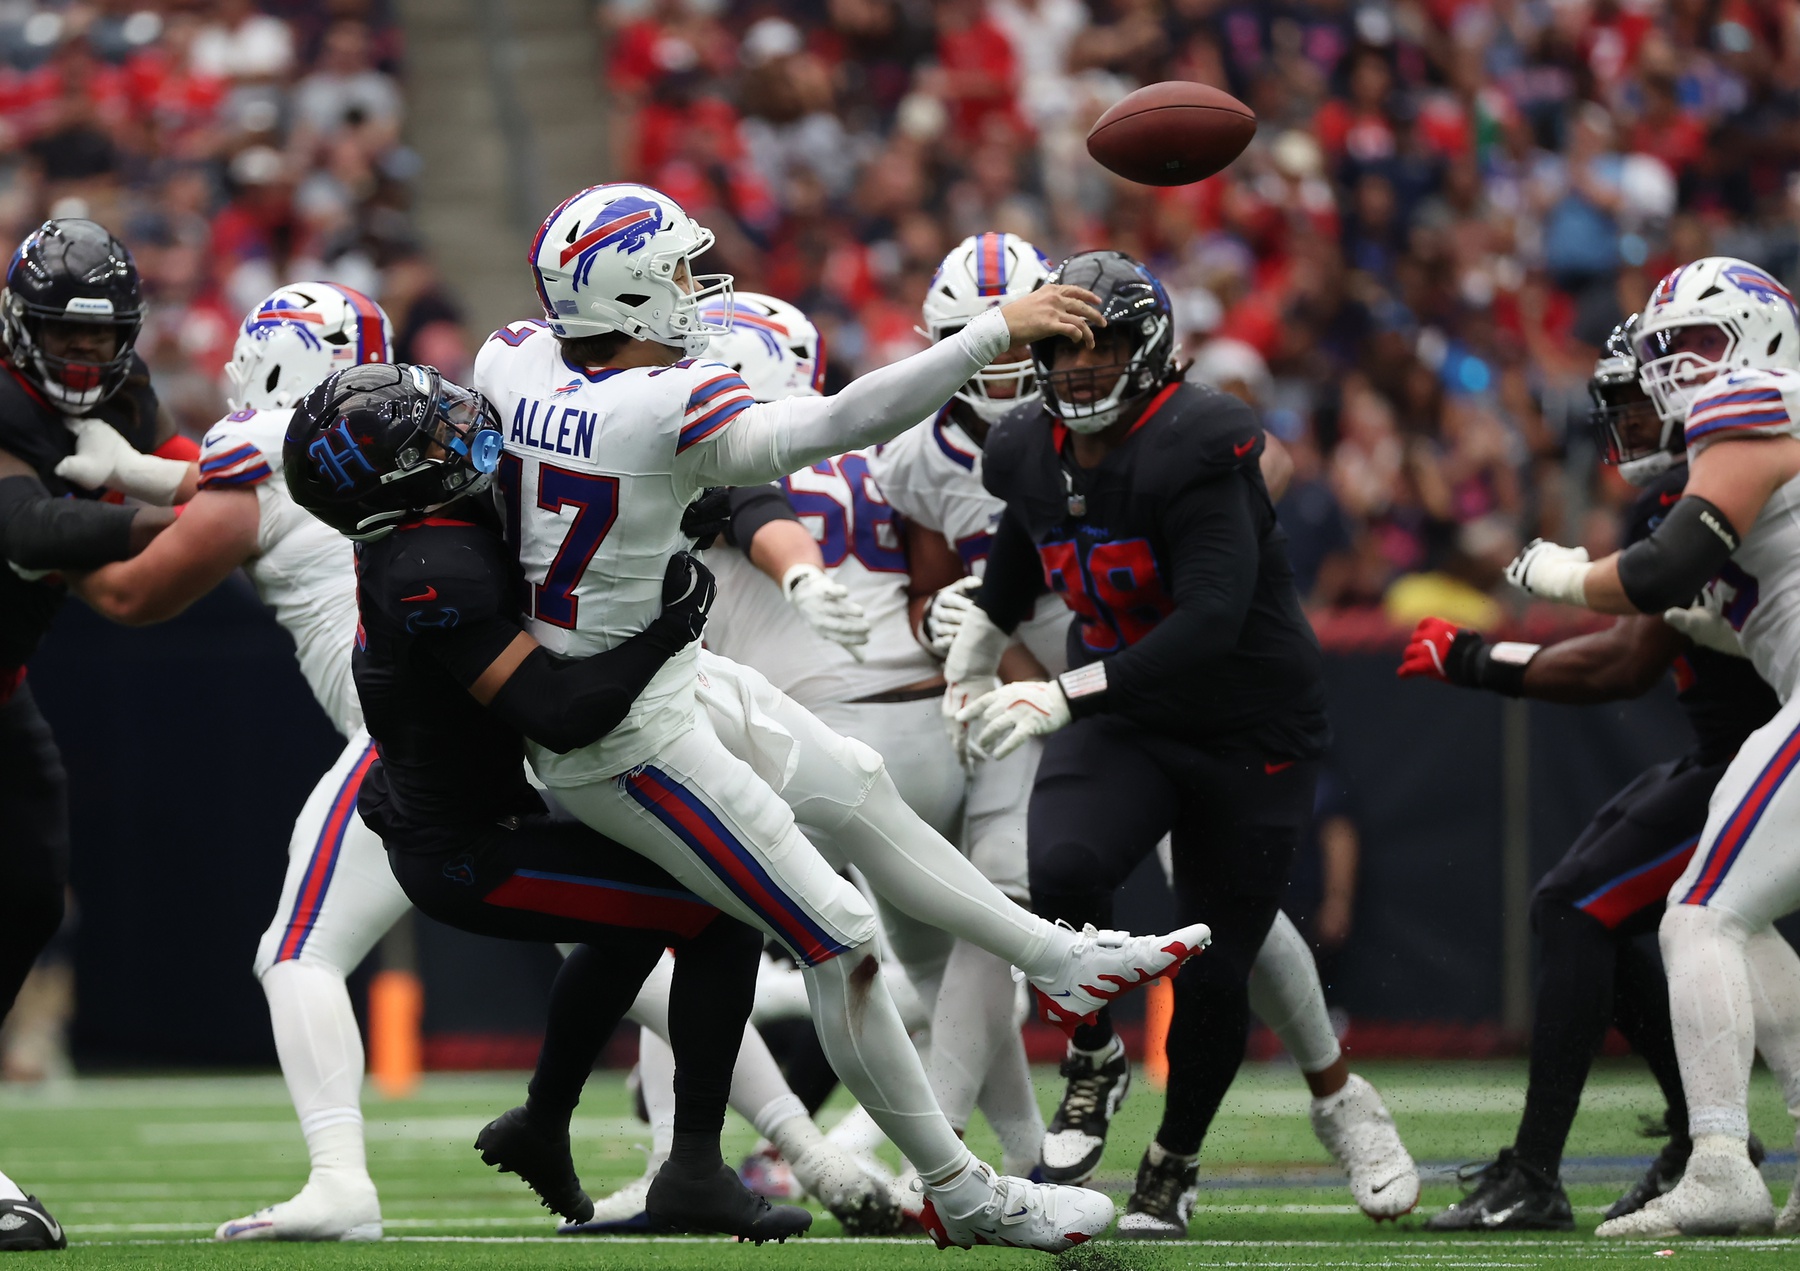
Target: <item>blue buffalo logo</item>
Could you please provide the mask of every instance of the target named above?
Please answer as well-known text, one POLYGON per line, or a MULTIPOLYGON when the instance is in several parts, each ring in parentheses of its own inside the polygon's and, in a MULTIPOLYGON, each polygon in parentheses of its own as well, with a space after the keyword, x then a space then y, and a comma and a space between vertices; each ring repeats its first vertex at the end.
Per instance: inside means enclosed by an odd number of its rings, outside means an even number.
MULTIPOLYGON (((793 338, 792 334, 786 326, 772 319, 740 309, 734 309, 730 314, 730 325, 733 330, 746 330, 759 337, 771 357, 778 359, 782 356, 783 343, 793 338)), ((712 305, 702 311, 703 320, 717 324, 725 324, 728 311, 721 305, 712 305)))
POLYGON ((1786 306, 1790 313, 1796 312, 1795 302, 1789 291, 1771 276, 1760 269, 1747 265, 1734 265, 1722 271, 1723 277, 1744 292, 1766 304, 1778 303, 1786 306))
POLYGON ((297 334, 310 350, 323 350, 323 345, 320 334, 325 320, 323 314, 315 309, 304 308, 285 296, 278 296, 266 308, 260 308, 247 317, 243 325, 243 334, 258 339, 266 339, 277 330, 290 330, 297 334))
POLYGON ((565 268, 573 261, 572 289, 578 290, 587 283, 594 261, 602 250, 611 247, 623 254, 634 254, 643 248, 664 226, 662 205, 653 200, 629 195, 615 200, 602 210, 587 229, 562 249, 558 263, 565 268))

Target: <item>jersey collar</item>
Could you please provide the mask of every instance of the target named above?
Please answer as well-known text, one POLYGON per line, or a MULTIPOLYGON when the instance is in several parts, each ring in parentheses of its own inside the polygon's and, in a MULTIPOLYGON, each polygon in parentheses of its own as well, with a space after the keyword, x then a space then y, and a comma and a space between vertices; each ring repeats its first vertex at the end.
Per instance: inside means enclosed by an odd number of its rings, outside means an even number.
MULTIPOLYGON (((1183 381, 1178 380, 1165 386, 1155 394, 1125 436, 1129 438, 1146 425, 1153 416, 1158 413, 1167 402, 1182 385, 1183 381)), ((1059 456, 1063 454, 1070 429, 1060 420, 1053 417, 1052 432, 1054 452, 1059 456)))

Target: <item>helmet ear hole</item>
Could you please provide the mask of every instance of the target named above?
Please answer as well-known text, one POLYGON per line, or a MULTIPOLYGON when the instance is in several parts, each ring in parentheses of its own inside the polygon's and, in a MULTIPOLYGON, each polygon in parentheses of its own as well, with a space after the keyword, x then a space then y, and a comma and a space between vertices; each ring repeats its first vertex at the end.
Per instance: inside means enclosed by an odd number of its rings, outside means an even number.
POLYGON ((324 342, 333 345, 340 346, 348 344, 349 340, 348 334, 340 330, 333 332, 322 337, 324 342))
POLYGON ((1773 356, 1781 344, 1783 337, 1783 333, 1777 332, 1768 344, 1766 351, 1766 356, 1773 356))
POLYGON ((626 293, 614 297, 615 303, 630 308, 636 308, 648 303, 650 298, 646 295, 634 293, 626 293))
POLYGON ((277 363, 270 371, 265 382, 265 392, 273 393, 277 387, 280 378, 281 366, 277 363))

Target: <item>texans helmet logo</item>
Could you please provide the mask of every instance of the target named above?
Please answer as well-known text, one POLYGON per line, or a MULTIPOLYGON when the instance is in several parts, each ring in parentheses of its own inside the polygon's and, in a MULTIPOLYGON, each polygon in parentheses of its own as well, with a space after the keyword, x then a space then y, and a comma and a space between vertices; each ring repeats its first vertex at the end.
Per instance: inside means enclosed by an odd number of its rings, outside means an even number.
POLYGON ((570 286, 577 291, 587 282, 594 261, 602 250, 610 246, 624 254, 636 254, 664 227, 662 205, 652 200, 629 195, 615 200, 602 210, 591 225, 562 249, 558 264, 565 267, 575 262, 570 286))

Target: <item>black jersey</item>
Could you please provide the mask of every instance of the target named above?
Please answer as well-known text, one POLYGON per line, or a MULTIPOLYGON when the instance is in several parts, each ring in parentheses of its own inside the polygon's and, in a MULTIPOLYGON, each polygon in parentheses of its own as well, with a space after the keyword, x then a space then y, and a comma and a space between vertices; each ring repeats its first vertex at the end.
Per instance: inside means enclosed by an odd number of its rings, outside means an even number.
MULTIPOLYGON (((507 817, 544 811, 544 804, 525 779, 523 735, 473 698, 467 689, 520 632, 519 575, 496 525, 432 516, 357 547, 359 627, 351 661, 365 720, 382 760, 382 779, 363 793, 363 803, 382 802, 378 831, 394 846, 405 847, 407 829, 488 824, 507 817)), ((456 505, 461 514, 486 517, 473 500, 456 505)))
POLYGON ((1107 691, 1097 699, 1077 699, 1076 714, 1098 709, 1211 749, 1250 749, 1278 758, 1315 757, 1329 741, 1319 646, 1300 604, 1281 531, 1259 469, 1263 433, 1252 410, 1234 397, 1194 385, 1174 384, 1158 393, 1123 443, 1090 470, 1068 458, 1067 431, 1039 406, 1013 412, 991 431, 985 448, 984 482, 1007 506, 990 556, 980 602, 1003 628, 1011 630, 1043 591, 1056 591, 1074 613, 1067 644, 1071 667, 1105 660, 1107 691))
MULTIPOLYGON (((1680 702, 1697 737, 1693 753, 1699 763, 1714 763, 1734 754, 1748 735, 1772 718, 1779 708, 1778 698, 1748 660, 1694 645, 1671 664, 1680 702)), ((1688 473, 1687 464, 1676 465, 1645 488, 1624 516, 1621 535, 1626 546, 1649 536, 1682 496, 1688 473)))
MULTIPOLYGON (((66 483, 53 472, 56 464, 74 452, 74 437, 64 423, 65 415, 8 363, 0 359, 0 448, 32 467, 41 483, 56 497, 96 498, 99 494, 66 483)), ((66 597, 66 590, 58 581, 26 581, 0 563, 0 672, 23 665, 36 649, 66 597)), ((123 389, 84 414, 107 421, 138 449, 147 453, 156 450, 158 402, 143 361, 134 356, 131 373, 123 389)))

